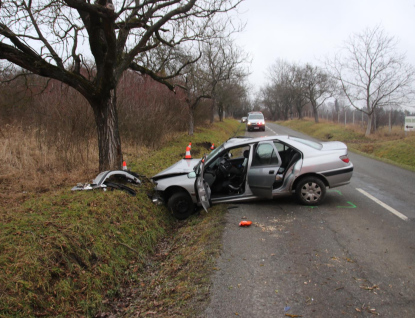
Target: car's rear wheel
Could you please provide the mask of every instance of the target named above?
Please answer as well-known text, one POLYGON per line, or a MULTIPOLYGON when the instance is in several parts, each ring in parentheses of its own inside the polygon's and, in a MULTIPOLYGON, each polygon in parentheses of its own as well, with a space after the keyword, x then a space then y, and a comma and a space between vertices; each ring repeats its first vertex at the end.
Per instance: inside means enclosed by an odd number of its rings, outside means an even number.
POLYGON ((192 200, 189 195, 185 192, 177 192, 172 195, 168 200, 167 207, 168 205, 169 210, 172 211, 173 216, 180 220, 183 220, 187 218, 191 215, 194 210, 194 204, 192 200))
POLYGON ((298 199, 303 205, 314 206, 319 205, 324 199, 326 193, 326 189, 325 185, 321 179, 314 177, 307 177, 299 181, 296 188, 296 195, 298 199))

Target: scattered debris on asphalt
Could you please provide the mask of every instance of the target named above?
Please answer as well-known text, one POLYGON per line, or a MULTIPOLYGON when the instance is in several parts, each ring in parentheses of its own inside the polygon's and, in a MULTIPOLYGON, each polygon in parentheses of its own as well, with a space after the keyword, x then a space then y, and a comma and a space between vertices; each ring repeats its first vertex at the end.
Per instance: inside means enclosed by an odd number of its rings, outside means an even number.
POLYGON ((372 291, 376 289, 379 289, 378 285, 374 285, 370 287, 371 286, 365 286, 363 285, 359 287, 362 289, 368 290, 372 291))

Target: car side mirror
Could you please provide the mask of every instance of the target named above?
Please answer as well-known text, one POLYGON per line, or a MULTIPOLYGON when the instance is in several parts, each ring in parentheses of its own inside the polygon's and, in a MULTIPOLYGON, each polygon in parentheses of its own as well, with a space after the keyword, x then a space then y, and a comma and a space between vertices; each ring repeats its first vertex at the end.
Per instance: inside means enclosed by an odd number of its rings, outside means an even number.
POLYGON ((187 175, 189 179, 190 178, 196 178, 196 173, 193 171, 191 172, 187 175))

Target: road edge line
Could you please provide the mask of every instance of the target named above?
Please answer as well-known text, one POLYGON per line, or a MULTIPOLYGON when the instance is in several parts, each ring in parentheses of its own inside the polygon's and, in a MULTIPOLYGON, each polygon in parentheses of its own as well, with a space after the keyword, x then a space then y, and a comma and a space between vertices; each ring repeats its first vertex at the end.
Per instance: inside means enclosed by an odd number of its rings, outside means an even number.
POLYGON ((405 221, 408 221, 409 219, 408 217, 396 210, 388 205, 384 203, 367 192, 359 188, 356 188, 356 190, 363 194, 386 209, 398 217, 405 221))

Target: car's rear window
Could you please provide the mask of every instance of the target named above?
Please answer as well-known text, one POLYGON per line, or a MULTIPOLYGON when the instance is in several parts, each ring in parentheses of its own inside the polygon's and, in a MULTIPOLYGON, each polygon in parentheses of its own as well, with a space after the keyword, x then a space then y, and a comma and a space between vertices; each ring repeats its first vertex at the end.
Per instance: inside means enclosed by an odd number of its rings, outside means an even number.
POLYGON ((320 150, 321 150, 323 146, 320 143, 304 139, 296 137, 292 137, 290 136, 289 138, 298 142, 309 146, 315 149, 320 150))
POLYGON ((259 114, 252 114, 254 115, 249 115, 249 119, 262 119, 264 118, 263 115, 259 114))

